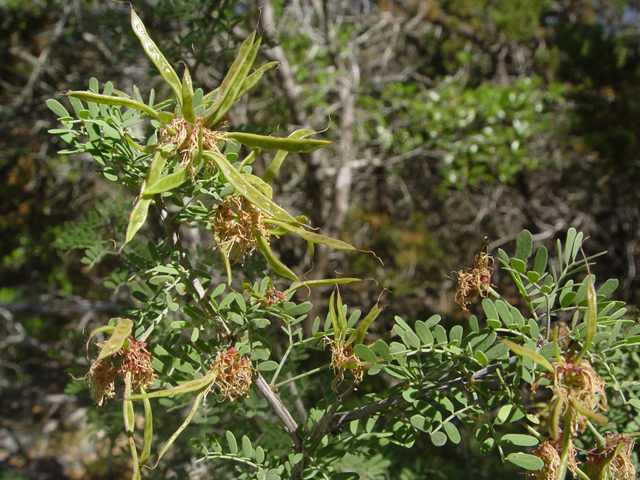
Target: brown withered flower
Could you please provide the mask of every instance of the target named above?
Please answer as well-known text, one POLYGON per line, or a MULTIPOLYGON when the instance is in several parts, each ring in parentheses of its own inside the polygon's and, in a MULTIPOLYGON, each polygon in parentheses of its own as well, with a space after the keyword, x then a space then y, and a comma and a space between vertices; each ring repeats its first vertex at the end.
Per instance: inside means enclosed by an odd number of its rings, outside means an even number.
POLYGON ((457 279, 457 287, 455 297, 455 301, 464 311, 468 311, 467 305, 473 302, 479 296, 485 299, 489 294, 491 283, 491 277, 493 273, 493 258, 488 252, 488 244, 489 238, 486 237, 478 253, 475 257, 474 265, 473 269, 469 268, 452 273, 452 278, 457 279))
POLYGON ((363 370, 360 359, 354 353, 352 346, 339 343, 325 336, 324 341, 330 345, 332 356, 330 365, 335 374, 335 378, 332 384, 332 390, 335 392, 340 384, 344 381, 344 373, 348 368, 354 376, 356 383, 360 383, 363 378, 363 370))
MULTIPOLYGON (((207 128, 200 124, 192 125, 182 118, 176 117, 167 128, 160 132, 160 145, 174 144, 181 160, 180 165, 186 168, 187 175, 193 182, 199 166, 194 163, 198 146, 199 132, 202 128, 203 151, 212 151, 220 154, 219 143, 223 138, 223 132, 214 131, 207 128)), ((208 167, 215 168, 211 163, 208 167)))
POLYGON ((84 379, 90 387, 93 401, 99 406, 103 406, 105 399, 110 399, 115 397, 115 379, 119 370, 113 365, 110 356, 94 362, 84 379))
POLYGON ((217 207, 213 225, 213 230, 218 250, 225 250, 231 262, 235 263, 243 260, 246 255, 254 251, 258 245, 256 237, 252 232, 252 228, 257 230, 269 242, 269 234, 267 225, 264 220, 264 213, 258 208, 239 195, 234 194, 226 197, 217 207))
POLYGON ((603 474, 606 470, 606 478, 610 478, 618 480, 636 480, 636 474, 635 468, 630 458, 635 444, 634 440, 629 436, 622 434, 610 434, 605 435, 606 445, 603 451, 597 447, 591 450, 587 458, 587 469, 592 478, 604 478, 603 474))
POLYGON ((259 298, 258 303, 264 307, 272 306, 276 303, 283 302, 287 300, 287 299, 283 292, 277 290, 273 288, 268 288, 263 298, 259 298))
POLYGON ((131 385, 132 391, 136 390, 141 386, 147 389, 151 388, 154 384, 156 376, 153 369, 152 364, 151 353, 145 349, 147 343, 135 341, 130 337, 129 347, 121 349, 118 353, 121 357, 121 365, 117 372, 124 377, 127 372, 131 372, 131 385))
MULTIPOLYGON (((540 470, 528 473, 528 477, 538 480, 555 480, 561 463, 562 439, 555 441, 546 441, 540 444, 531 454, 538 457, 543 461, 544 465, 540 470)), ((573 443, 569 441, 567 468, 576 476, 578 464, 576 460, 577 451, 573 443)))
MULTIPOLYGON (((563 401, 564 405, 561 415, 563 417, 570 406, 568 401, 570 394, 579 401, 589 410, 593 412, 598 410, 607 411, 607 400, 605 390, 606 382, 595 371, 588 360, 583 359, 576 365, 570 362, 563 361, 562 363, 552 362, 555 373, 553 377, 553 386, 549 386, 554 393, 550 403, 549 411, 553 411, 556 402, 563 401)), ((575 410, 572 418, 571 433, 575 434, 583 432, 586 426, 587 418, 575 410)), ((551 377, 551 373, 546 376, 551 377)))
POLYGON ((216 377, 212 385, 217 386, 222 396, 222 400, 227 399, 232 402, 242 395, 247 394, 252 382, 253 369, 249 360, 245 357, 239 354, 235 348, 231 347, 218 353, 214 362, 211 366, 209 371, 217 371, 216 377))

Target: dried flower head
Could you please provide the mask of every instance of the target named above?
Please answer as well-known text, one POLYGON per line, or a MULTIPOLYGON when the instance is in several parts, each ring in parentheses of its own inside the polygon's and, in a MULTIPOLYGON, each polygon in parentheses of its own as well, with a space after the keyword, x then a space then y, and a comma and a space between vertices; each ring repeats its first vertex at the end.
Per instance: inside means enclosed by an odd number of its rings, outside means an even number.
MULTIPOLYGON (((537 449, 531 453, 540 458, 544 463, 543 467, 539 470, 528 474, 528 476, 541 480, 555 480, 560 466, 560 457, 562 440, 560 439, 557 441, 546 441, 539 445, 537 449)), ((572 473, 576 476, 578 464, 576 460, 577 451, 573 443, 569 441, 568 452, 568 459, 567 466, 572 473)))
POLYGON ((633 439, 623 434, 605 434, 606 445, 603 451, 597 447, 591 450, 587 458, 588 471, 593 478, 610 478, 618 480, 635 480, 636 476, 635 468, 630 458, 635 444, 633 439), (606 476, 602 473, 606 470, 606 476))
MULTIPOLYGON (((555 371, 552 389, 554 394, 550 402, 549 410, 553 412, 553 407, 561 398, 564 403, 564 409, 561 414, 563 417, 569 407, 567 400, 571 394, 588 409, 593 412, 599 409, 603 411, 607 410, 607 402, 605 390, 606 382, 595 371, 588 360, 583 359, 576 365, 569 362, 553 362, 552 365, 555 371)), ((587 418, 575 411, 571 425, 572 434, 580 433, 585 430, 587 418)))
POLYGON ((242 261, 246 255, 254 251, 258 244, 251 228, 255 229, 269 242, 268 228, 264 220, 264 213, 258 208, 239 195, 229 195, 218 205, 213 225, 213 230, 218 249, 226 251, 231 263, 242 261))
POLYGON ((479 296, 484 298, 488 296, 490 290, 491 282, 493 258, 488 252, 488 237, 486 237, 478 253, 475 257, 474 266, 473 270, 469 268, 452 273, 452 277, 457 279, 457 285, 455 301, 464 311, 468 311, 466 305, 471 303, 479 296))
POLYGON ((136 390, 141 386, 147 389, 152 387, 155 381, 156 376, 152 366, 151 353, 145 349, 147 343, 135 341, 130 337, 129 347, 118 352, 122 359, 121 366, 117 371, 124 377, 127 372, 131 372, 132 381, 131 386, 132 390, 136 390))
POLYGON ((94 362, 89 371, 85 377, 85 381, 89 384, 91 391, 93 401, 99 406, 103 406, 105 399, 115 398, 115 380, 118 370, 112 363, 111 357, 98 360, 94 362))
POLYGON ((228 398, 231 402, 235 401, 238 397, 247 393, 252 382, 253 369, 249 360, 243 356, 239 355, 236 349, 232 347, 226 350, 222 350, 217 354, 216 358, 209 371, 217 371, 217 375, 213 384, 218 387, 222 395, 222 400, 228 398))
POLYGON ((258 302, 261 305, 265 307, 271 306, 277 303, 286 301, 287 299, 283 292, 281 292, 273 288, 268 288, 263 298, 259 299, 258 302))
MULTIPOLYGON (((173 144, 181 159, 180 165, 186 168, 187 174, 193 181, 198 170, 199 165, 194 164, 194 162, 198 146, 199 131, 202 130, 203 150, 210 151, 220 154, 219 143, 223 138, 223 133, 211 130, 199 124, 192 125, 182 118, 176 117, 167 128, 160 132, 161 145, 173 144)), ((208 167, 215 168, 213 164, 208 167)))
POLYGON ((360 383, 363 378, 363 370, 360 359, 354 354, 352 346, 339 343, 332 339, 325 337, 324 339, 331 347, 332 356, 331 361, 331 368, 335 374, 335 378, 332 384, 332 390, 336 391, 338 387, 344 380, 344 373, 348 368, 354 376, 356 383, 360 383))

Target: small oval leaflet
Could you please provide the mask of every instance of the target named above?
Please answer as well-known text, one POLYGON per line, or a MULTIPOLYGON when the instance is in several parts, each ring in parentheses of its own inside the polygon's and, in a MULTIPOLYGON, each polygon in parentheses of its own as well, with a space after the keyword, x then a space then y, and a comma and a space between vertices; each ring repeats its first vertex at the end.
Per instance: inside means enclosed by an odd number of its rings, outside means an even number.
POLYGON ((277 369, 278 365, 278 363, 274 361, 270 360, 270 361, 263 362, 259 364, 257 368, 259 372, 260 371, 272 371, 277 369))
POLYGON ((540 442, 534 437, 529 435, 517 434, 506 434, 501 438, 500 443, 507 443, 512 445, 523 446, 535 446, 540 442))
POLYGON ((438 447, 442 446, 446 443, 447 439, 447 435, 444 433, 440 431, 431 434, 431 440, 434 445, 438 447))
POLYGON ((519 452, 517 453, 513 453, 507 456, 506 460, 520 467, 525 469, 534 471, 539 470, 544 466, 544 462, 539 457, 529 454, 519 452))

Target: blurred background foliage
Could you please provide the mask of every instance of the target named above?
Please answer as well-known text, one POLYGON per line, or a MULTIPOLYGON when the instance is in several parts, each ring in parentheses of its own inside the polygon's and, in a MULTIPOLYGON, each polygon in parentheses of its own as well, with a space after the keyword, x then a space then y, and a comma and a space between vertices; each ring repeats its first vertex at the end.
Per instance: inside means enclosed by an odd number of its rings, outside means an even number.
MULTIPOLYGON (((595 273, 621 279, 617 298, 638 304, 640 253, 640 130, 640 1, 383 0, 343 1, 158 0, 134 4, 149 31, 171 63, 188 63, 196 84, 213 90, 223 77, 242 38, 257 25, 266 37, 257 62, 286 61, 253 92, 251 106, 240 100, 227 120, 231 125, 270 134, 304 126, 326 131, 323 137, 337 140, 331 148, 294 158, 283 167, 285 180, 276 185, 276 199, 291 211, 309 216, 314 226, 379 255, 385 266, 370 256, 317 251, 314 265, 305 264, 304 246, 288 241, 278 242, 282 260, 310 278, 328 278, 336 273, 377 279, 344 291, 345 301, 366 310, 377 300, 380 287, 387 288, 385 317, 423 318, 438 312, 452 324, 467 318, 453 304, 454 284, 450 272, 470 266, 483 237, 491 237, 490 251, 513 242, 523 227, 533 232, 535 244, 553 246, 570 226, 589 234, 591 252, 610 251, 595 273)), ((0 465, 8 478, 119 478, 103 438, 86 436, 88 394, 62 393, 70 374, 81 377, 88 367, 83 355, 84 330, 100 324, 135 302, 116 287, 127 271, 118 271, 115 250, 102 247, 93 261, 83 263, 77 251, 61 252, 65 231, 80 221, 101 227, 92 242, 105 246, 122 227, 135 193, 98 179, 89 157, 56 155, 64 147, 46 131, 58 125, 44 102, 65 90, 85 89, 91 75, 129 93, 134 83, 146 94, 162 86, 130 30, 128 4, 83 0, 0 0, 0 346, 2 350, 0 390, 0 465)), ((429 473, 448 479, 471 471, 480 478, 511 478, 501 465, 481 461, 466 440, 456 448, 447 447, 430 456, 429 473)), ((428 467, 419 460, 394 464, 404 453, 391 452, 380 458, 378 478, 414 478, 428 467)), ((187 240, 206 248, 212 240, 206 231, 187 240)), ((319 301, 326 292, 314 293, 312 319, 322 312, 319 301)), ((257 161, 254 168, 259 176, 266 162, 257 161)), ((190 463, 186 451, 180 461, 190 463)))

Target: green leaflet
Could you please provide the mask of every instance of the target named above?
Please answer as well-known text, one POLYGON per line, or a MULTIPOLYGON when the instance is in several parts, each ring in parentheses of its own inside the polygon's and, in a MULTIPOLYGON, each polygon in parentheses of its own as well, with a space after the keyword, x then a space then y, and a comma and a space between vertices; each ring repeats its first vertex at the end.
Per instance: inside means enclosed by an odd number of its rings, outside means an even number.
POLYGON ((258 247, 267 261, 268 264, 274 272, 283 277, 288 278, 294 281, 299 281, 298 277, 283 263, 277 258, 271 249, 266 239, 262 236, 258 230, 252 227, 252 233, 256 238, 258 243, 258 247))
POLYGON ((223 174, 229 183, 233 186, 237 193, 241 195, 269 216, 280 219, 285 222, 298 223, 288 212, 277 205, 254 187, 246 178, 243 174, 237 171, 224 156, 211 151, 205 151, 202 155, 213 161, 223 174))
POLYGON ((282 150, 291 153, 308 153, 331 144, 332 141, 308 139, 284 138, 266 136, 240 132, 230 132, 225 135, 226 140, 235 141, 243 145, 253 148, 260 148, 266 150, 282 150))
MULTIPOLYGON (((289 152, 285 150, 279 150, 275 155, 271 163, 265 172, 262 178, 269 185, 274 179, 282 164, 289 152)), ((288 136, 289 139, 300 139, 305 138, 317 132, 315 132, 309 129, 301 129, 296 131, 295 131, 288 136)))
POLYGON ((171 87, 175 94, 179 104, 182 110, 183 105, 182 94, 182 85, 177 74, 153 41, 147 33, 144 25, 131 6, 131 25, 134 32, 139 39, 147 56, 150 58, 167 84, 171 87))

